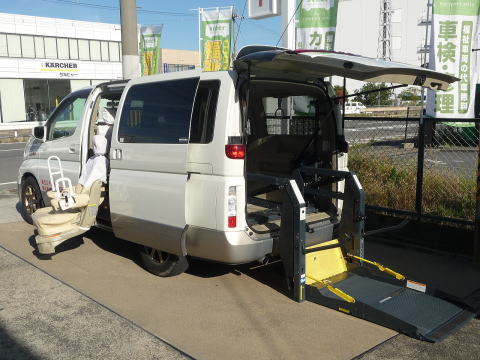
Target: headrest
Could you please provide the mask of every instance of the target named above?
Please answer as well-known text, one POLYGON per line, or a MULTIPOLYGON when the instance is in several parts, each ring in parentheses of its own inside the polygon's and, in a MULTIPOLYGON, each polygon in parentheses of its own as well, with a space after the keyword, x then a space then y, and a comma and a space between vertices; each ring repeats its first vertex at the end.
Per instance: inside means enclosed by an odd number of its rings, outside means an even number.
POLYGON ((107 144, 108 142, 105 136, 99 135, 94 135, 93 138, 93 150, 95 155, 105 155, 107 150, 107 144))
POLYGON ((116 113, 116 109, 114 108, 106 108, 106 106, 103 110, 102 114, 102 118, 97 121, 97 124, 100 124, 113 125, 116 113))

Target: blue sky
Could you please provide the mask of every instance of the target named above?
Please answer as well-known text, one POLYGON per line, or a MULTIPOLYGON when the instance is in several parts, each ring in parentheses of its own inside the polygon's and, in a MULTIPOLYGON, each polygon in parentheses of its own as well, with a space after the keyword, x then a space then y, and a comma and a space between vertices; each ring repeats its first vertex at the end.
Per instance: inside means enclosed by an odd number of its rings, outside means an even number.
MULTIPOLYGON (((241 14, 246 0, 232 0, 228 1, 212 0, 137 0, 138 10, 151 10, 181 13, 186 15, 178 16, 156 14, 139 11, 137 15, 139 24, 164 24, 162 40, 162 47, 167 48, 196 50, 198 46, 198 17, 196 11, 189 11, 198 7, 235 6, 237 13, 241 14)), ((119 0, 0 0, 0 12, 37 16, 54 17, 87 21, 95 21, 113 23, 119 23, 119 10, 100 8, 70 4, 76 2, 82 4, 93 4, 110 7, 118 7, 119 0)), ((237 44, 237 49, 249 44, 276 44, 280 34, 280 18, 276 17, 260 20, 248 20, 248 7, 245 11, 245 19, 242 24, 237 44)))

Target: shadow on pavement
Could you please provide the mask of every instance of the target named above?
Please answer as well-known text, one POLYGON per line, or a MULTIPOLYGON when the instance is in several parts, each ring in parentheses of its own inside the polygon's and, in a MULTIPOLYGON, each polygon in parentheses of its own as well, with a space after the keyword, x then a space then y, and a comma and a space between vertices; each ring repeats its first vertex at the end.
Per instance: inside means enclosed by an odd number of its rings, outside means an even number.
MULTIPOLYGON (((29 349, 19 342, 9 334, 9 331, 0 325, 0 355, 1 359, 6 360, 40 359, 41 358, 38 354, 33 354, 29 349)), ((0 307, 0 315, 2 309, 0 307)))
MULTIPOLYGON (((187 271, 188 274, 202 278, 209 278, 221 276, 229 273, 239 276, 244 275, 252 278, 272 288, 285 296, 289 296, 286 282, 283 273, 283 267, 281 262, 279 261, 263 266, 255 262, 247 264, 237 265, 230 265, 194 258, 189 258, 189 267, 187 271)), ((139 255, 139 245, 116 238, 113 233, 97 228, 92 228, 86 235, 94 244, 103 250, 130 260, 140 267, 144 268, 139 255)), ((65 251, 79 246, 83 243, 82 236, 74 239, 70 239, 58 247, 59 251, 65 251), (66 246, 61 248, 62 245, 66 246)), ((30 240, 35 246, 35 241, 32 236, 30 240)))
POLYGON ((427 284, 427 286, 434 288, 460 299, 464 302, 473 306, 480 306, 480 267, 469 260, 462 257, 413 248, 399 244, 384 243, 367 239, 365 246, 366 258, 379 262, 388 267, 405 275, 407 278, 427 284))

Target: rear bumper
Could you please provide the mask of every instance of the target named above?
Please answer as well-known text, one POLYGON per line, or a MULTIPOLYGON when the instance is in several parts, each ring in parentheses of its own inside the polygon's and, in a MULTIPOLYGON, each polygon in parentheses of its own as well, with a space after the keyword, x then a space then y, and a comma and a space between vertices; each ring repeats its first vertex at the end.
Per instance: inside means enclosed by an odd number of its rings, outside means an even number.
POLYGON ((187 254, 191 256, 231 264, 237 264, 246 263, 263 258, 266 255, 272 253, 273 239, 269 238, 258 240, 252 239, 245 231, 225 232, 192 226, 189 226, 186 235, 186 246, 187 254))

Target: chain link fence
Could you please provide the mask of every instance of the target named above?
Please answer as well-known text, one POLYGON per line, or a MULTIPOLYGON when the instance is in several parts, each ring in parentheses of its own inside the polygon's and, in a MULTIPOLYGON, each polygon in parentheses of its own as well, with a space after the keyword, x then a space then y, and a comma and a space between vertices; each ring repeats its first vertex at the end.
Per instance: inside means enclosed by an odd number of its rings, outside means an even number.
POLYGON ((475 216, 475 207, 479 133, 480 120, 425 119, 422 125, 419 118, 358 118, 345 118, 345 136, 350 145, 349 158, 349 168, 356 172, 366 191, 367 204, 371 207, 431 217, 441 220, 472 224, 475 216))

